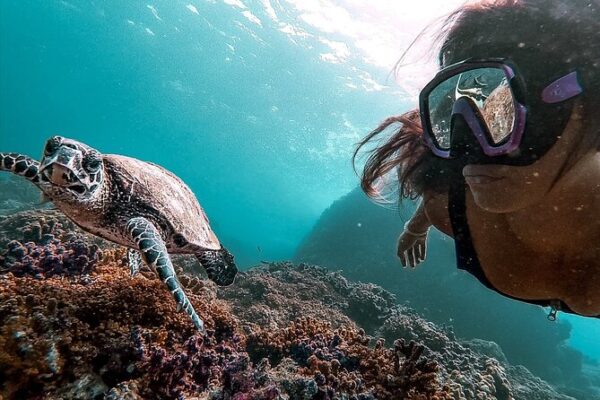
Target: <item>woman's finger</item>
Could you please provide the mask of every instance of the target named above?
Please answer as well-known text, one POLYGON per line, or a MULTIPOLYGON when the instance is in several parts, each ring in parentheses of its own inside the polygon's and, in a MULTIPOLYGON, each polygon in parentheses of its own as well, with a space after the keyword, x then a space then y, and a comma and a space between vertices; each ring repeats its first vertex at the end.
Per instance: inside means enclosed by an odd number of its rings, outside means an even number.
POLYGON ((425 251, 425 244, 426 243, 423 242, 419 243, 417 247, 418 247, 419 259, 420 261, 424 261, 425 259, 426 252, 425 251))
POLYGON ((411 268, 414 268, 416 264, 414 249, 414 247, 412 247, 412 248, 408 250, 408 262, 411 268))
POLYGON ((415 267, 417 267, 421 262, 422 261, 421 256, 420 250, 418 244, 416 244, 415 247, 415 267))
POLYGON ((416 243, 415 245, 415 249, 416 261, 419 262, 423 259, 422 247, 421 247, 420 243, 416 243))
POLYGON ((397 254, 399 258, 403 268, 406 268, 406 257, 404 252, 399 249, 397 254))

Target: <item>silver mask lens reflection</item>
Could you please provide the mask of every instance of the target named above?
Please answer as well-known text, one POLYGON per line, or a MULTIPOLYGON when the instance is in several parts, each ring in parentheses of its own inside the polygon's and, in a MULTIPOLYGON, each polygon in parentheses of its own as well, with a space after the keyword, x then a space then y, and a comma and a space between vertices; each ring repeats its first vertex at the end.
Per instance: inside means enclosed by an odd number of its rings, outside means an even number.
POLYGON ((503 70, 498 68, 476 68, 451 77, 442 82, 432 90, 428 97, 430 122, 434 137, 440 149, 448 150, 450 146, 450 126, 453 106, 456 100, 462 97, 468 97, 477 108, 485 123, 490 134, 491 146, 502 144, 513 130, 515 119, 515 110, 512 92, 503 70))

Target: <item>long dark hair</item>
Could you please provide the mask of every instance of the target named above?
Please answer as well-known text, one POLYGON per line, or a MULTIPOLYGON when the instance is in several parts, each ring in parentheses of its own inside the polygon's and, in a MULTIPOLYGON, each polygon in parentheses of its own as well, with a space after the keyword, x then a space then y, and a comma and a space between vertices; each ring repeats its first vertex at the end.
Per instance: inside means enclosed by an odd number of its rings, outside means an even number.
POLYGON ((400 194, 400 198, 416 198, 425 191, 440 193, 447 191, 452 174, 460 171, 453 171, 454 165, 451 160, 444 160, 433 155, 422 139, 423 132, 418 109, 414 109, 398 116, 389 117, 363 139, 354 154, 353 161, 354 164, 360 148, 390 127, 396 127, 391 137, 385 141, 382 145, 371 151, 365 163, 361 181, 361 188, 369 196, 375 198, 379 196, 380 192, 377 181, 388 173, 397 172, 400 194))
MULTIPOLYGON (((438 60, 440 67, 471 57, 510 57, 527 71, 526 77, 531 93, 538 93, 537 88, 542 87, 556 78, 556 72, 576 68, 585 88, 582 98, 586 128, 581 143, 586 148, 600 148, 600 0, 488 0, 462 6, 445 17, 434 42, 434 46, 440 42, 438 60)), ((436 193, 447 192, 450 180, 461 174, 462 165, 435 157, 424 144, 418 110, 411 110, 401 115, 388 118, 359 142, 353 156, 355 167, 358 154, 370 143, 390 127, 396 127, 391 136, 382 144, 366 152, 368 156, 361 175, 361 187, 366 194, 373 197, 378 194, 377 182, 388 173, 396 169, 401 198, 415 198, 428 191, 436 193)))

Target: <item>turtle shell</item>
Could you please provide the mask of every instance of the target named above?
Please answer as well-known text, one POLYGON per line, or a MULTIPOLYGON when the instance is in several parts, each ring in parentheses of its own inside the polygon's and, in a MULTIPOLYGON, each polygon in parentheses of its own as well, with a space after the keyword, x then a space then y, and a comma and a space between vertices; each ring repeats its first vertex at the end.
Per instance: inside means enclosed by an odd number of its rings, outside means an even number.
POLYGON ((173 242, 183 239, 187 242, 205 249, 216 250, 221 248, 219 241, 209 225, 209 221, 193 192, 182 180, 172 173, 159 165, 120 155, 103 155, 105 170, 115 189, 124 209, 137 208, 144 211, 141 216, 150 213, 151 220, 158 222, 157 228, 166 227, 171 227, 173 233, 164 235, 169 249, 175 249, 181 245, 173 242))

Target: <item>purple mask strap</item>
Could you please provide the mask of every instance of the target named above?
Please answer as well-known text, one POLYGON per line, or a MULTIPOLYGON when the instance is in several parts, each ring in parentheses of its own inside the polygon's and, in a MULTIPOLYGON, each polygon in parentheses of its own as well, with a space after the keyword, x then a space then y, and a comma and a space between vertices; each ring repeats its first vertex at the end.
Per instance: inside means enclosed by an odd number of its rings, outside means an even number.
POLYGON ((544 88, 542 92, 542 99, 545 103, 554 104, 569 99, 583 92, 583 90, 577 79, 577 72, 574 71, 554 81, 544 88))

